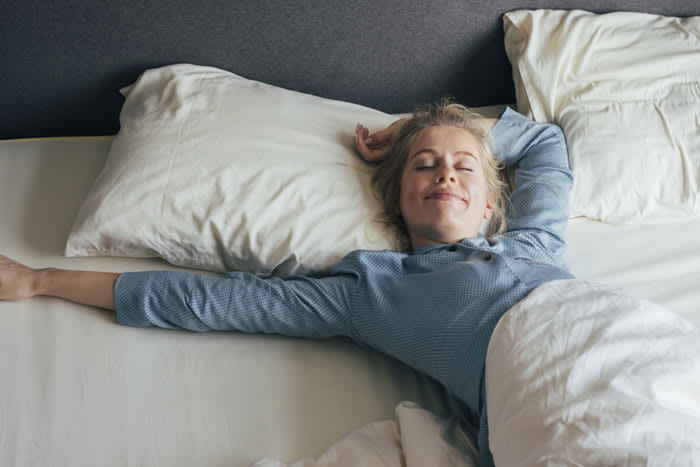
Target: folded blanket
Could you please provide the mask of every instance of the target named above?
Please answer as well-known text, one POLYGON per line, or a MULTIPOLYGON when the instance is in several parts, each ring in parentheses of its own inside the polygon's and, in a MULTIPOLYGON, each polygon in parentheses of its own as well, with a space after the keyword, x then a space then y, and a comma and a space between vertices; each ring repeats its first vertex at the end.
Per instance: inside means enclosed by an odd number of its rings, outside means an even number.
POLYGON ((459 418, 455 417, 450 419, 441 417, 410 402, 406 401, 399 404, 395 409, 396 421, 388 420, 370 423, 352 432, 347 436, 333 444, 327 451, 316 460, 304 459, 290 464, 267 458, 255 463, 250 467, 442 467, 477 467, 477 457, 475 449, 460 427, 459 418))

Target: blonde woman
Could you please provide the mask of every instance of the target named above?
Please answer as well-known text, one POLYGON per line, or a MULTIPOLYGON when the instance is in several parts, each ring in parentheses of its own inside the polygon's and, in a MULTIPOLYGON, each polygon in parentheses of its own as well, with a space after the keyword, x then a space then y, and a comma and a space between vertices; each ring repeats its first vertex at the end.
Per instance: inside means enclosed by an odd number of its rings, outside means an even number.
POLYGON ((35 270, 0 256, 0 299, 11 300, 46 294, 115 311, 117 323, 133 326, 276 333, 313 338, 343 335, 382 351, 437 379, 473 414, 471 433, 480 450, 480 466, 493 465, 489 449, 484 379, 485 360, 489 339, 501 316, 538 286, 553 280, 573 278, 562 259, 572 175, 568 168, 566 145, 559 127, 533 122, 507 108, 499 119, 487 120, 454 103, 443 103, 418 110, 412 118, 401 120, 372 135, 361 125, 356 130, 357 151, 368 161, 378 162, 375 187, 383 198, 386 217, 405 237, 405 251, 356 251, 347 255, 321 278, 298 276, 263 279, 249 273, 231 272, 217 278, 192 273, 161 271, 116 274, 52 269, 35 270), (500 165, 515 167, 515 185, 507 207, 498 174, 500 165), (484 221, 490 220, 488 236, 478 233, 484 221))

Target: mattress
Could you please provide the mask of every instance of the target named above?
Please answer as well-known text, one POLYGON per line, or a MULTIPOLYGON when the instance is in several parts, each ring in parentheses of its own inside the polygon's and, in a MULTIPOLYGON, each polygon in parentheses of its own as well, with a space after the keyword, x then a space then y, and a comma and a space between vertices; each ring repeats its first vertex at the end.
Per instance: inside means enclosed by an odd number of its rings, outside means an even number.
MULTIPOLYGON (((333 442, 370 421, 391 418, 399 401, 410 400, 438 413, 454 413, 459 407, 436 382, 388 357, 340 338, 319 341, 232 333, 198 333, 117 326, 112 313, 51 298, 39 297, 21 302, 0 302, 0 465, 129 465, 134 466, 247 465, 265 456, 291 460, 318 456, 333 442)), ((154 258, 65 258, 62 253, 73 219, 106 158, 112 137, 0 141, 0 253, 35 267, 55 267, 116 272, 178 268, 154 258)), ((650 226, 614 226, 574 218, 568 224, 566 259, 576 277, 605 283, 665 306, 700 326, 700 220, 681 224, 650 226)))

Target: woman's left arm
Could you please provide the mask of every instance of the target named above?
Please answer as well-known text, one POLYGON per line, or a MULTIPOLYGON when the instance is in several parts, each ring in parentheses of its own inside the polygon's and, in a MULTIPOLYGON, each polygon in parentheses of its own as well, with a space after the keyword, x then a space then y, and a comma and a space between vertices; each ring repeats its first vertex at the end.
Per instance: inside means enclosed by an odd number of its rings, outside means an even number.
POLYGON ((561 256, 565 244, 564 239, 569 210, 569 197, 573 184, 573 176, 568 164, 568 155, 564 135, 560 128, 555 125, 534 122, 511 109, 507 108, 489 135, 491 145, 497 158, 503 161, 506 166, 515 166, 515 185, 506 214, 507 232, 529 232, 540 245, 555 256, 561 256))

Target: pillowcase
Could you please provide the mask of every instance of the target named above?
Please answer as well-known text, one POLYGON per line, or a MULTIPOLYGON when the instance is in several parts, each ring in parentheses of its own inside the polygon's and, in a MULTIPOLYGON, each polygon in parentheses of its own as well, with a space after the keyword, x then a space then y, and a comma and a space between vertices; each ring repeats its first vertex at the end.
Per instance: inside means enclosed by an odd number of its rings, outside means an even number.
POLYGON ((354 249, 390 249, 397 243, 392 233, 375 220, 382 208, 370 189, 371 168, 354 153, 354 130, 358 121, 377 131, 397 118, 366 107, 312 96, 249 80, 217 68, 180 64, 145 71, 133 85, 122 90, 126 98, 120 116, 121 129, 114 139, 104 167, 79 212, 68 239, 65 252, 67 256, 102 255, 140 257, 159 256, 176 265, 221 272, 235 270, 264 274, 309 273, 326 269, 354 249))
POLYGON ((622 12, 599 15, 584 11, 520 10, 504 14, 506 52, 512 64, 518 111, 538 121, 555 123, 562 127, 567 139, 570 162, 575 178, 571 201, 571 216, 583 216, 611 223, 653 224, 681 220, 700 215, 698 188, 700 168, 700 17, 678 18, 639 13, 622 12))

